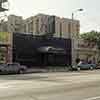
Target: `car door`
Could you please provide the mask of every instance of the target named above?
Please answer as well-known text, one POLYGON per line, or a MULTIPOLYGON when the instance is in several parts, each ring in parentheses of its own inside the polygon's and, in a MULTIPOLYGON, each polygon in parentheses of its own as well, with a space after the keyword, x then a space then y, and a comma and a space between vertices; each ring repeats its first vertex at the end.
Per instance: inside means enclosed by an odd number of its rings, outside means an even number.
POLYGON ((81 66, 82 69, 87 69, 88 67, 87 63, 82 63, 81 66))
POLYGON ((13 64, 12 66, 13 72, 17 72, 18 71, 18 67, 17 64, 13 64))
POLYGON ((18 71, 18 67, 17 64, 8 64, 8 68, 9 72, 13 72, 14 73, 18 71))
POLYGON ((13 64, 8 64, 7 68, 8 72, 14 72, 15 71, 14 66, 13 64))
POLYGON ((11 72, 12 71, 11 66, 10 64, 7 64, 6 68, 7 72, 11 72))
POLYGON ((85 69, 89 69, 90 67, 90 66, 87 62, 84 67, 85 69))
POLYGON ((7 72, 7 65, 6 64, 2 64, 0 70, 3 72, 7 72))

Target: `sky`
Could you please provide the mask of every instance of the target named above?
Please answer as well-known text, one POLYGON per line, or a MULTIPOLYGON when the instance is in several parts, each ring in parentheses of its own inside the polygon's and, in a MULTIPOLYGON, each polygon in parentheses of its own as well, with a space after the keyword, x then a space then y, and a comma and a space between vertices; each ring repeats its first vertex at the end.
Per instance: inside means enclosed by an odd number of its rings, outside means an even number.
POLYGON ((54 15, 62 17, 71 18, 72 11, 74 14, 74 19, 76 19, 80 20, 80 29, 81 33, 91 31, 91 30, 100 31, 100 0, 8 0, 9 2, 9 10, 8 14, 14 14, 20 16, 24 16, 22 17, 26 18, 30 16, 33 16, 39 13, 49 14, 50 15, 54 15), (78 9, 81 8, 85 10, 81 12, 77 12, 77 8, 78 9))

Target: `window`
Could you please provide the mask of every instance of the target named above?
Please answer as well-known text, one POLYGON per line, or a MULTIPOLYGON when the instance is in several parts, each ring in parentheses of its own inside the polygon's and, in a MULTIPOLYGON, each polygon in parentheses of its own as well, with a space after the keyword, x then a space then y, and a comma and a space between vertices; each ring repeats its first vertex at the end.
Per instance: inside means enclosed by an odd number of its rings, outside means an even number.
POLYGON ((68 33, 71 33, 71 23, 68 23, 68 33))
POLYGON ((36 31, 39 35, 39 19, 37 19, 36 22, 36 31))
POLYGON ((60 37, 62 37, 62 23, 60 23, 60 37))

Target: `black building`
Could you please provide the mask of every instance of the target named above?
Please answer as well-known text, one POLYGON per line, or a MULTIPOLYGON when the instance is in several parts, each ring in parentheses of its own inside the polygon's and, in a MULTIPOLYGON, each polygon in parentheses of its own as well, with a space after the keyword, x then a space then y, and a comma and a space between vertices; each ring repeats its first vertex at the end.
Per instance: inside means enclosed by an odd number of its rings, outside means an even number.
POLYGON ((14 33, 13 36, 13 62, 18 62, 25 65, 40 66, 60 66, 71 65, 71 40, 69 39, 57 38, 53 37, 41 36, 35 36, 31 34, 14 33))

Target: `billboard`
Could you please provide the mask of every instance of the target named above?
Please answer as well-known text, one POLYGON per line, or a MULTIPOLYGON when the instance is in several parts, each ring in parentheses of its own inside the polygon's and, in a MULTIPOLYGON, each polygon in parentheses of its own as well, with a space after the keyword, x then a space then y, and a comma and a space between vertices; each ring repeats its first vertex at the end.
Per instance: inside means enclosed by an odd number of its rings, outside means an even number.
POLYGON ((10 45, 12 42, 12 33, 6 32, 0 32, 0 44, 6 44, 10 45))

